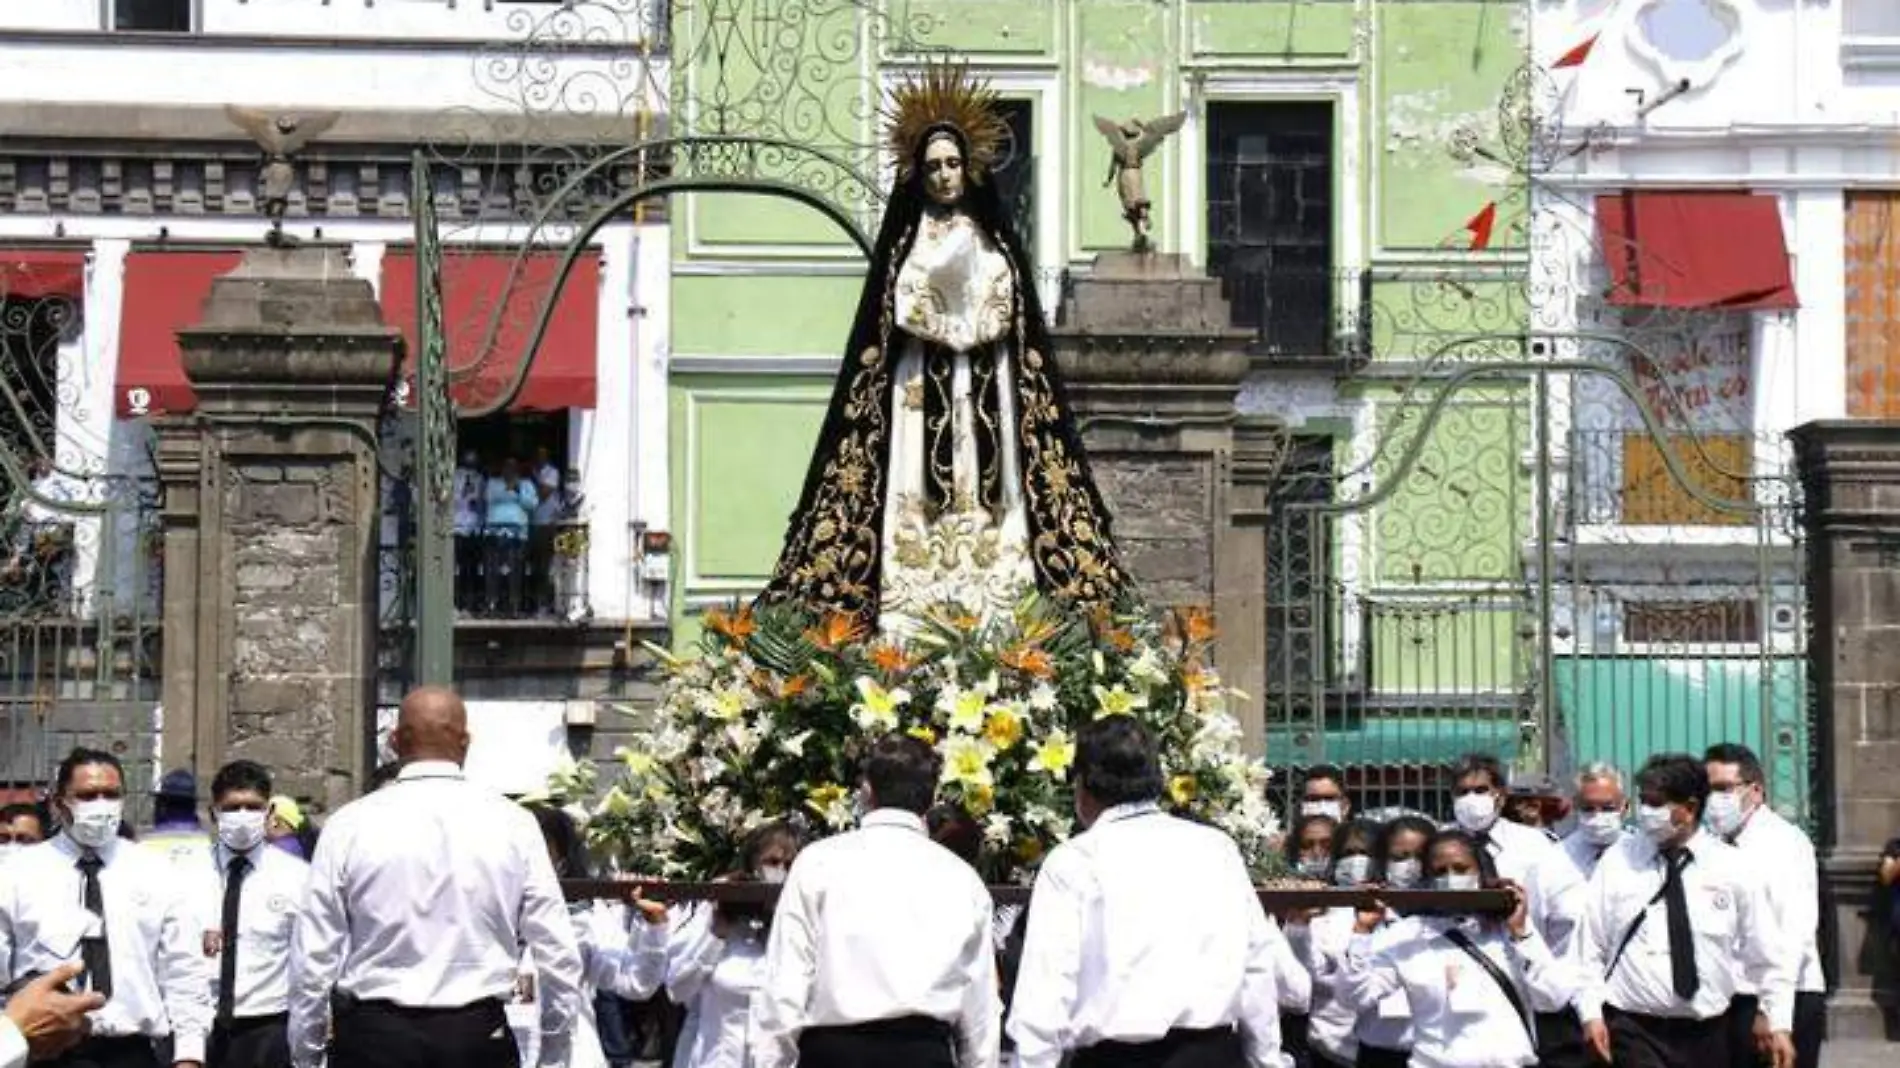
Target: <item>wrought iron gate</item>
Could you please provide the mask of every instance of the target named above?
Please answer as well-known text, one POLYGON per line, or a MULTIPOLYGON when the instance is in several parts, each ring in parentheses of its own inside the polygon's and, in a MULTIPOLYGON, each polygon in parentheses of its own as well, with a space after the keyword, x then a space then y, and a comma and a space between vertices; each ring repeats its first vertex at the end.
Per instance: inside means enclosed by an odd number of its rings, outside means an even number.
POLYGON ((59 762, 77 744, 113 752, 126 766, 129 819, 141 819, 158 760, 161 573, 157 523, 157 491, 150 460, 150 433, 141 422, 116 422, 89 396, 77 338, 81 309, 76 296, 40 291, 30 273, 17 276, 25 285, 10 291, 0 284, 0 789, 21 799, 48 785, 59 762))

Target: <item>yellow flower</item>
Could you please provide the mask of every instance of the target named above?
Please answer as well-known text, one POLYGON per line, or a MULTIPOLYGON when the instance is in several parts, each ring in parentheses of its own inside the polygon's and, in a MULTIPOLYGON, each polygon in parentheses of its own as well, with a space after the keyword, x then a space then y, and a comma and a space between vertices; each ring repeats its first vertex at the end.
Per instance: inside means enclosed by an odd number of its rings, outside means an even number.
POLYGON ((993 785, 979 784, 966 789, 963 796, 965 806, 970 815, 981 818, 994 808, 995 796, 993 785))
POLYGON ((1097 718, 1115 715, 1127 715, 1147 707, 1148 702, 1145 696, 1129 692, 1124 685, 1119 683, 1111 688, 1104 688, 1098 685, 1092 688, 1098 703, 1097 718))
POLYGON ((984 727, 984 733, 989 742, 995 746, 998 751, 1006 751, 1013 747, 1023 737, 1023 721, 1016 711, 1007 705, 993 706, 984 727))
POLYGON ((1032 837, 1024 837, 1017 839, 1013 846, 1012 853, 1018 862, 1025 865, 1033 864, 1042 858, 1043 852, 1043 846, 1039 839, 1032 837))
POLYGON ((1172 777, 1168 784, 1168 791, 1171 798, 1177 805, 1186 805, 1195 800, 1198 795, 1198 782, 1192 774, 1179 774, 1172 777))
POLYGON ((846 787, 833 783, 826 783, 813 788, 807 793, 807 805, 822 816, 834 805, 842 802, 849 792, 846 787))
POLYGON ((943 781, 967 786, 991 786, 993 782, 990 766, 994 751, 987 743, 973 737, 958 735, 948 739, 943 746, 944 765, 943 781))
POLYGON ((942 692, 937 706, 948 715, 950 729, 973 734, 982 729, 987 701, 986 695, 981 689, 961 690, 950 688, 942 692))
POLYGON ((901 688, 887 689, 869 678, 858 678, 856 686, 862 699, 850 709, 852 717, 861 728, 886 730, 894 729, 898 722, 898 709, 908 704, 911 698, 908 691, 901 688))
POLYGON ((1056 731, 1033 745, 1032 762, 1041 770, 1052 775, 1059 776, 1066 774, 1074 759, 1075 749, 1073 741, 1063 731, 1056 731))
POLYGON ((937 741, 937 735, 930 727, 921 725, 909 729, 906 733, 910 736, 918 739, 929 745, 934 746, 937 741))
POLYGON ((636 777, 645 777, 657 770, 657 762, 650 754, 634 751, 623 747, 617 752, 629 774, 636 777))
POLYGON ((714 689, 710 699, 706 704, 704 710, 708 716, 723 721, 732 721, 740 718, 751 703, 751 693, 743 687, 722 685, 714 689))

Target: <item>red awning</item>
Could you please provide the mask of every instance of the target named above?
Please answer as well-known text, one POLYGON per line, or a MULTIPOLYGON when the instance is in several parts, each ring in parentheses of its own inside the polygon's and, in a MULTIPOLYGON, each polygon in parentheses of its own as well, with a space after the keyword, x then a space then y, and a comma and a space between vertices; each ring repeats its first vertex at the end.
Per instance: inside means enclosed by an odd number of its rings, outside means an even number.
POLYGON ((1771 195, 1728 191, 1628 191, 1596 197, 1597 227, 1612 283, 1608 298, 1611 305, 1700 309, 1755 310, 1792 309, 1798 306, 1776 198, 1771 195))
POLYGON ((175 332, 200 321, 213 279, 236 268, 243 254, 236 250, 154 250, 130 252, 126 258, 117 375, 115 386, 116 410, 120 418, 191 411, 197 399, 185 375, 175 332))
MULTIPOLYGON (((442 272, 446 358, 454 399, 464 408, 489 405, 508 386, 553 288, 565 251, 461 251, 444 249, 442 272)), ((509 409, 540 411, 596 406, 597 329, 600 267, 598 254, 589 250, 577 259, 557 297, 553 312, 522 387, 509 409)), ((381 303, 386 323, 399 329, 408 342, 402 379, 404 404, 413 404, 416 284, 413 251, 391 249, 382 263, 381 303)))
POLYGON ((85 249, 0 249, 0 299, 24 299, 61 298, 76 301, 83 299, 85 279, 85 249))

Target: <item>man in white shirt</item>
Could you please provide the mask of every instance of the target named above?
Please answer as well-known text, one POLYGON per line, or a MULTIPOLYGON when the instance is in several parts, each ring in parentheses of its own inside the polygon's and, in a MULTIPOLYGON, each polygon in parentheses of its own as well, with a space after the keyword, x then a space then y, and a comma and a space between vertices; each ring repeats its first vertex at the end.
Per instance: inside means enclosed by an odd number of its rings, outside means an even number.
POLYGON ((1773 1068, 1793 1068, 1791 1029, 1795 973, 1760 882, 1739 852, 1700 828, 1710 789, 1704 763, 1684 753, 1652 756, 1637 777, 1640 835, 1630 834, 1606 851, 1592 877, 1575 938, 1575 958, 1584 986, 1576 1001, 1594 1057, 1622 1068, 1721 1068, 1731 1063, 1730 1002, 1744 983, 1760 992, 1761 1009, 1770 1022, 1773 1068))
POLYGON ((289 1068, 290 1058, 287 1033, 290 941, 296 908, 309 883, 309 864, 285 851, 267 846, 264 829, 273 785, 267 770, 252 761, 236 761, 219 770, 212 782, 211 814, 215 824, 217 843, 204 865, 205 878, 197 892, 205 926, 205 953, 217 966, 214 1025, 210 1045, 210 1068, 289 1068))
MULTIPOLYGON (((1474 837, 1489 856, 1499 877, 1521 886, 1532 886, 1535 867, 1555 851, 1555 844, 1538 829, 1501 819, 1503 805, 1507 795, 1507 781, 1501 763, 1490 754, 1474 753, 1464 757, 1453 767, 1454 796, 1454 818, 1456 825, 1474 837)), ((1549 933, 1541 930, 1546 942, 1550 942, 1549 933)))
POLYGON ((752 1001, 752 1068, 994 1068, 998 1060, 1000 1006, 991 931, 993 908, 988 891, 970 866, 927 836, 923 816, 931 806, 942 765, 934 750, 916 738, 894 734, 875 741, 865 760, 860 798, 867 810, 858 829, 810 845, 797 855, 783 886, 767 944, 764 983, 752 1001))
MULTIPOLYGON (((1604 853, 1625 836, 1626 788, 1622 772, 1607 763, 1592 763, 1577 774, 1573 808, 1577 818, 1575 829, 1558 842, 1556 851, 1535 869, 1528 890, 1534 921, 1557 959, 1568 959, 1588 893, 1588 883, 1604 853)), ((1539 1062, 1545 1068, 1585 1068, 1589 1061, 1574 1003, 1561 1012, 1537 1014, 1539 1062)))
POLYGON ((1306 769, 1302 778, 1301 816, 1321 815, 1330 817, 1343 826, 1350 816, 1352 806, 1345 794, 1343 773, 1335 765, 1321 764, 1306 769))
POLYGON ((1091 722, 1078 733, 1074 777, 1075 807, 1086 831, 1051 851, 1040 868, 1031 898, 1024 952, 1009 1025, 1020 1068, 1056 1068, 1067 1055, 1073 1068, 1111 1065, 1162 1068, 1277 1068, 1283 1065, 1275 972, 1283 934, 1263 910, 1240 852, 1231 839, 1216 829, 1167 815, 1158 808, 1163 782, 1154 739, 1133 717, 1113 716, 1091 722))
POLYGON ((482 543, 486 479, 481 470, 479 455, 473 450, 464 451, 461 464, 456 468, 453 479, 455 568, 456 572, 455 601, 457 609, 464 612, 473 611, 482 601, 482 543))
MULTIPOLYGON (((1806 834, 1766 805, 1764 769, 1754 751, 1740 744, 1719 744, 1708 749, 1704 758, 1711 790, 1705 822, 1709 830, 1741 851, 1750 868, 1764 879, 1769 908, 1773 911, 1797 975, 1792 1033, 1797 1068, 1818 1068, 1825 1030, 1826 986, 1819 950, 1819 877, 1815 849, 1806 834)), ((1742 1018, 1739 1026, 1753 1050, 1765 1049, 1772 1035, 1765 1019, 1754 1008, 1755 997, 1738 996, 1742 1018)), ((1738 1062, 1751 1051, 1740 1050, 1738 1062)))
POLYGON ((71 993, 66 986, 83 973, 83 965, 77 962, 64 964, 28 983, 7 999, 4 1014, 0 1016, 0 1068, 20 1068, 32 1060, 47 1060, 57 1056, 80 1041, 87 1032, 87 1014, 103 1006, 104 998, 96 993, 71 993))
POLYGON ((159 1062, 155 1044, 169 1038, 174 1066, 200 1068, 211 1023, 211 968, 202 951, 202 928, 179 873, 166 860, 119 837, 125 788, 122 766, 110 753, 80 748, 67 756, 58 769, 54 806, 64 827, 59 835, 20 854, 0 872, 0 968, 9 984, 78 960, 85 967, 82 987, 105 996, 106 1004, 91 1015, 91 1034, 70 1052, 63 1064, 90 1068, 154 1068, 159 1062))
POLYGON ((453 691, 428 686, 410 694, 401 705, 394 746, 404 765, 396 783, 345 806, 332 815, 318 844, 308 891, 293 926, 289 1020, 292 1064, 312 1068, 324 1060, 326 1032, 334 1031, 328 1059, 332 1068, 515 1068, 518 1056, 504 1006, 513 995, 522 946, 534 961, 541 1016, 540 1063, 565 1065, 577 1006, 581 966, 575 934, 541 833, 528 812, 464 778, 462 768, 469 744, 465 706, 453 691), (328 1024, 333 993, 337 1003, 333 1030, 328 1024))

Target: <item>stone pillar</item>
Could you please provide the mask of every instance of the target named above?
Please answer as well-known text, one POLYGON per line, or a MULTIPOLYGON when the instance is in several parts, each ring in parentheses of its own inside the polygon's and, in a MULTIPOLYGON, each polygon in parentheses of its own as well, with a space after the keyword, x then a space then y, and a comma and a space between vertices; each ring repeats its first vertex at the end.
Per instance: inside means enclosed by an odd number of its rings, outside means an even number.
MULTIPOLYGON (((1263 488, 1252 485, 1259 444, 1246 429, 1237 450, 1237 393, 1251 366, 1246 347, 1254 333, 1232 328, 1220 285, 1177 255, 1116 253, 1099 256, 1088 274, 1074 279, 1053 338, 1096 478, 1111 513, 1119 546, 1150 602, 1160 606, 1211 606, 1219 628, 1216 656, 1225 681, 1250 694, 1260 694, 1265 657, 1263 488)), ((1243 705, 1239 711, 1256 751, 1265 735, 1260 709, 1243 705)))
POLYGON ((214 282, 199 325, 179 332, 185 370, 200 398, 196 413, 160 424, 157 464, 164 493, 164 764, 193 766, 203 780, 229 759, 253 759, 273 770, 279 790, 329 810, 354 797, 373 756, 376 600, 377 442, 379 415, 395 372, 400 336, 384 324, 370 285, 352 274, 342 246, 312 245, 251 250, 237 268, 214 282))
POLYGON ((1838 981, 1830 1012, 1830 1037, 1884 1037, 1883 1012, 1893 1025, 1900 985, 1886 947, 1885 918, 1877 908, 1876 868, 1882 844, 1900 833, 1900 421, 1831 420, 1808 423, 1791 432, 1803 485, 1809 624, 1808 680, 1816 710, 1816 805, 1827 917, 1823 919, 1823 936, 1830 934, 1838 981))

